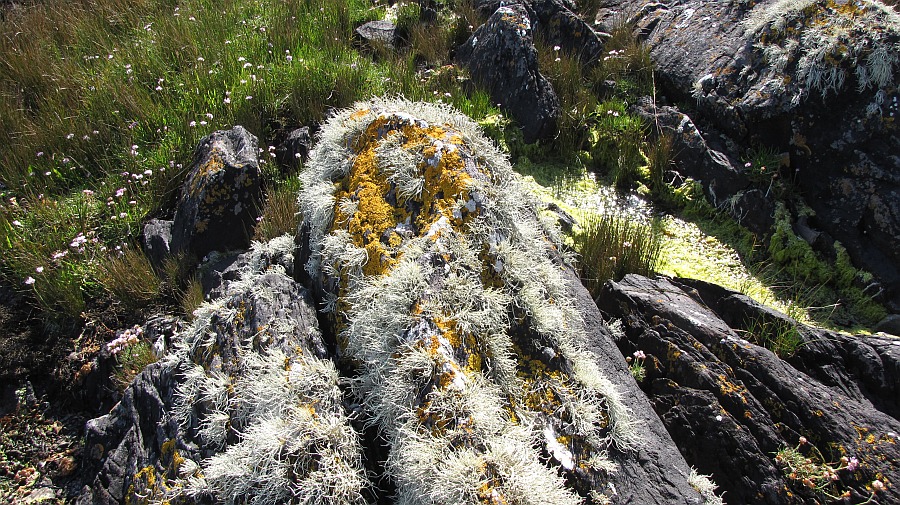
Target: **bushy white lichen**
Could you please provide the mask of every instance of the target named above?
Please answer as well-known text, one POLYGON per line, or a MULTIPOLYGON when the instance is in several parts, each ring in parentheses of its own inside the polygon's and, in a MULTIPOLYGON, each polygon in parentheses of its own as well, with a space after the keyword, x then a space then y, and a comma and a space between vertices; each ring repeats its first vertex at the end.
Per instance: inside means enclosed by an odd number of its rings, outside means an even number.
POLYGON ((196 311, 195 321, 166 361, 179 378, 173 415, 187 433, 195 433, 201 449, 216 454, 198 463, 192 461, 180 482, 170 487, 167 498, 195 500, 205 497, 226 503, 270 504, 274 503, 343 504, 365 503, 363 492, 370 485, 363 467, 361 443, 343 408, 338 373, 332 362, 315 356, 304 345, 304 336, 297 322, 288 313, 274 317, 265 328, 252 328, 247 321, 254 302, 277 302, 285 293, 273 293, 261 279, 265 276, 281 276, 285 282, 292 282, 277 261, 292 255, 293 239, 287 236, 254 245, 239 279, 226 286, 228 295, 205 304, 196 311))
POLYGON ((563 470, 601 475, 616 468, 608 458, 609 448, 628 449, 639 442, 633 418, 614 384, 603 375, 581 344, 582 321, 562 272, 565 267, 556 235, 539 220, 532 197, 521 189, 507 160, 470 119, 445 105, 409 102, 401 99, 375 99, 334 114, 322 127, 321 137, 301 178, 304 184, 299 199, 304 226, 309 232, 311 253, 304 267, 321 289, 326 311, 332 311, 342 356, 360 370, 354 387, 371 423, 379 427, 391 447, 385 470, 397 484, 399 503, 579 503, 580 497, 565 487, 557 470, 542 463, 541 450, 546 450, 563 470))
MULTIPOLYGON (((842 91, 849 81, 855 80, 858 92, 871 89, 877 92, 897 85, 896 75, 900 67, 900 14, 877 0, 780 0, 758 4, 744 23, 745 33, 754 40, 764 59, 778 73, 794 71, 796 85, 790 88, 797 90, 793 102, 798 103, 801 95, 817 92, 824 96, 842 91)), ((785 74, 783 81, 788 83, 791 79, 785 74)))

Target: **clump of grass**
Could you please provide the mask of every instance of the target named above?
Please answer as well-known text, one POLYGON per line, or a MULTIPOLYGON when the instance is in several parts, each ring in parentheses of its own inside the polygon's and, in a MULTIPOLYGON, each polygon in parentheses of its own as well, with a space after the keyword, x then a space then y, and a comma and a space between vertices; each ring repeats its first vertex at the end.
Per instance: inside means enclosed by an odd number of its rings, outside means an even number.
POLYGON ((287 233, 295 233, 297 228, 299 207, 297 201, 297 193, 300 188, 300 182, 298 178, 291 178, 272 190, 268 192, 261 216, 254 232, 254 240, 264 242, 287 233))
POLYGON ((659 258, 662 240, 659 223, 647 223, 636 220, 624 213, 614 212, 608 214, 592 215, 582 226, 582 230, 573 236, 574 248, 581 257, 579 264, 582 280, 591 293, 596 297, 606 280, 621 280, 626 274, 633 273, 647 276, 653 273, 659 258))
POLYGON ((154 270, 149 260, 140 249, 128 247, 101 262, 97 268, 98 279, 105 289, 119 301, 129 308, 138 309, 159 298, 162 290, 162 282, 154 270))
POLYGON ((195 276, 188 280, 186 287, 181 293, 180 302, 181 308, 183 313, 189 320, 193 320, 195 311, 204 303, 204 294, 202 284, 199 277, 195 276))
POLYGON ((781 358, 786 359, 794 356, 804 343, 803 338, 795 324, 785 320, 756 317, 745 322, 744 327, 749 340, 771 351, 781 358))
POLYGON ((642 119, 627 112, 626 103, 615 98, 599 104, 591 114, 593 127, 590 134, 591 149, 590 154, 594 167, 607 174, 609 180, 617 187, 627 189, 643 177, 639 170, 646 164, 642 150, 646 132, 642 119))

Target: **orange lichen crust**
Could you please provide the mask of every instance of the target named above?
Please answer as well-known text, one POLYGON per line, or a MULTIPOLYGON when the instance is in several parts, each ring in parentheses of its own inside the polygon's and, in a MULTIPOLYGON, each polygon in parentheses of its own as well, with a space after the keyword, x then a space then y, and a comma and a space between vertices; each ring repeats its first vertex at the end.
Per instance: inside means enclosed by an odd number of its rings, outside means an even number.
MULTIPOLYGON (((397 225, 415 225, 415 231, 422 233, 444 216, 457 230, 472 213, 460 207, 459 202, 468 200, 468 191, 472 184, 472 178, 466 171, 466 164, 459 151, 466 148, 460 135, 447 127, 425 125, 394 115, 382 115, 371 122, 361 135, 352 143, 356 156, 349 174, 339 182, 339 188, 335 195, 335 202, 350 201, 356 203, 356 211, 351 215, 346 215, 337 203, 334 210, 335 216, 330 232, 340 228, 349 231, 355 245, 366 250, 368 258, 363 270, 364 275, 377 275, 387 273, 397 260, 403 239, 397 225), (399 136, 401 149, 421 156, 422 160, 418 165, 419 176, 424 177, 423 189, 419 197, 404 197, 397 194, 396 189, 388 180, 388 175, 378 162, 377 149, 393 136, 399 136)), ((363 109, 353 114, 350 118, 362 118, 368 111, 363 109)))

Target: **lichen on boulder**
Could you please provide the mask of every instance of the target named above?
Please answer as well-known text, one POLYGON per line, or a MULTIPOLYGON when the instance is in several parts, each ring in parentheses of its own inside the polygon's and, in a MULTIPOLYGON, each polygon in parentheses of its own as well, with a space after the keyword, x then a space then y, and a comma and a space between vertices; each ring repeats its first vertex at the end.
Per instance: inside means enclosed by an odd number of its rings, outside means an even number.
POLYGON ((302 209, 300 269, 309 277, 330 318, 340 358, 358 375, 353 388, 369 422, 377 426, 389 445, 384 471, 396 485, 399 503, 578 503, 584 496, 599 504, 616 495, 615 486, 608 486, 620 460, 634 457, 632 450, 642 443, 638 424, 619 390, 585 349, 584 324, 565 276, 568 267, 554 230, 539 219, 533 200, 520 188, 508 162, 469 119, 444 105, 376 99, 337 113, 323 125, 318 144, 304 173, 299 203, 302 209))

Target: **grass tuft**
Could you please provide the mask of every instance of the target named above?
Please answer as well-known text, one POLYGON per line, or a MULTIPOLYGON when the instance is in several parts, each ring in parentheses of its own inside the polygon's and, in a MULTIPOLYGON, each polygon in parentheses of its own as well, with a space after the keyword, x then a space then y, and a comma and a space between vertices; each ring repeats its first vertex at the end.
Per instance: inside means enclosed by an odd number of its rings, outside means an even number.
POLYGON ((162 282, 154 270, 149 260, 139 248, 125 248, 120 254, 114 255, 101 262, 97 269, 98 278, 103 287, 120 302, 131 309, 139 309, 160 297, 162 289, 162 282))
POLYGON ((604 283, 608 280, 621 280, 626 274, 633 273, 648 276, 654 272, 661 250, 661 235, 659 223, 646 223, 638 221, 620 211, 592 216, 582 225, 582 230, 573 236, 574 246, 581 258, 580 267, 582 280, 593 296, 597 297, 604 283))

